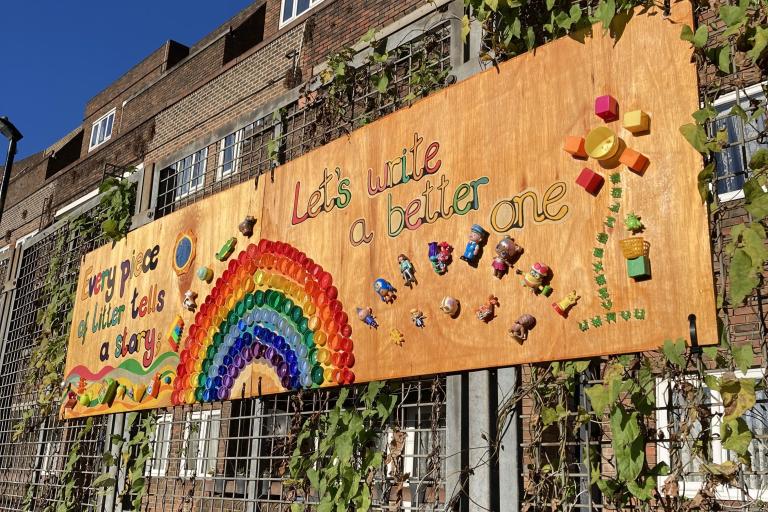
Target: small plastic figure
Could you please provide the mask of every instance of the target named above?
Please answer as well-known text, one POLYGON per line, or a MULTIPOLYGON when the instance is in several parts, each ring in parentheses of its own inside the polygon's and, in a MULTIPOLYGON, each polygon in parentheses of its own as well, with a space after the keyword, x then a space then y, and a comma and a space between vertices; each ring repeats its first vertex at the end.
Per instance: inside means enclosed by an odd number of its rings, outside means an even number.
POLYGON ((390 332, 390 341, 395 344, 401 347, 405 340, 404 341, 404 336, 402 332, 395 328, 393 328, 390 332))
POLYGON ((414 275, 414 267, 408 258, 408 257, 401 253, 398 257, 398 261, 401 274, 405 282, 405 285, 411 288, 416 282, 414 275))
POLYGON ((501 279, 508 271, 524 251, 522 247, 517 244, 514 239, 513 239, 508 236, 504 236, 497 244, 495 250, 497 255, 492 262, 495 277, 501 279))
POLYGON ((493 319, 495 315, 495 307, 499 306, 498 298, 490 294, 486 303, 476 310, 476 315, 478 319, 486 323, 493 319))
POLYGON ((633 212, 629 212, 626 216, 624 220, 625 227, 634 234, 641 232, 644 228, 643 224, 640 217, 633 212))
POLYGON ((567 317, 569 309, 574 306, 577 302, 580 297, 574 289, 565 297, 559 301, 552 303, 552 306, 557 313, 563 317, 567 317))
POLYGON ((236 243, 236 239, 233 237, 226 241, 219 251, 215 256, 220 261, 226 261, 235 249, 236 243))
POLYGON ((473 224, 468 235, 468 241, 461 259, 471 264, 475 263, 482 245, 490 234, 477 224, 473 224))
POLYGON ((196 274, 199 279, 208 283, 212 282, 213 276, 213 270, 208 267, 203 266, 198 269, 196 274))
POLYGON ((425 316, 423 312, 415 308, 410 310, 411 318, 414 323, 417 327, 422 328, 425 326, 425 316))
POLYGON ((194 311, 197 307, 197 305, 195 301, 198 295, 197 293, 191 290, 186 290, 184 297, 183 304, 186 309, 190 311, 194 311))
MULTIPOLYGON (((534 293, 549 296, 553 289, 545 283, 549 276, 549 269, 546 265, 537 262, 532 266, 530 271, 524 274, 524 279, 521 281, 522 285, 529 287, 534 293)), ((518 270, 517 273, 522 274, 522 272, 518 270)))
POLYGON ((509 336, 517 340, 520 344, 527 339, 530 330, 534 328, 536 324, 536 318, 529 314, 522 314, 507 332, 509 336))
POLYGON ((248 215, 238 226, 239 230, 243 236, 249 237, 253 235, 253 229, 257 221, 254 217, 248 215))
POLYGON ((393 303, 396 298, 396 289, 389 282, 382 278, 378 278, 374 283, 374 290, 382 301, 389 304, 393 303))
POLYGON ((70 409, 74 408, 77 403, 78 397, 77 393, 74 392, 71 387, 71 383, 67 386, 66 397, 67 397, 63 407, 66 409, 70 409))
POLYGON ((451 263, 453 247, 445 241, 439 243, 435 242, 430 242, 428 245, 428 256, 434 270, 437 274, 442 275, 447 271, 447 266, 451 263))
POLYGON ((377 329, 379 325, 376 320, 372 313, 372 308, 368 307, 366 308, 362 308, 358 307, 356 310, 358 318, 371 328, 377 329))
POLYGON ((459 308, 460 304, 458 300, 454 298, 449 296, 445 296, 442 300, 440 304, 440 310, 449 315, 450 317, 455 318, 459 312, 459 308))

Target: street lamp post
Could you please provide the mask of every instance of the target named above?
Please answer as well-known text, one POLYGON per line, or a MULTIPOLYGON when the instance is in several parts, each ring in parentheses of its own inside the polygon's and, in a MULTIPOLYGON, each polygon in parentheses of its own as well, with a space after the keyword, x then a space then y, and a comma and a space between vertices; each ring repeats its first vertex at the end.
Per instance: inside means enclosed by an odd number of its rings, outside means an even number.
POLYGON ((9 144, 2 182, 0 186, 0 220, 1 222, 9 183, 14 159, 16 151, 16 143, 24 137, 21 133, 10 121, 6 116, 0 116, 0 133, 4 136, 9 139, 9 144))

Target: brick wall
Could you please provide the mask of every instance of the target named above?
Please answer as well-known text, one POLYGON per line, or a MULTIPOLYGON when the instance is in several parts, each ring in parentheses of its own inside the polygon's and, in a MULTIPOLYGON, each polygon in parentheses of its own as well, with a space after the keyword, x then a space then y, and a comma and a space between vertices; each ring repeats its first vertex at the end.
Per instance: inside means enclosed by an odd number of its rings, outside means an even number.
POLYGON ((188 144, 196 139, 214 130, 216 126, 224 123, 267 102, 286 90, 282 81, 292 62, 285 58, 285 54, 292 49, 298 49, 304 29, 303 25, 297 25, 225 71, 220 75, 160 113, 156 117, 156 131, 152 146, 151 159, 158 159, 188 144))
POLYGON ((5 209, 0 224, 0 246, 4 245, 9 242, 15 241, 19 237, 24 235, 38 228, 39 224, 39 219, 43 211, 44 206, 50 199, 53 194, 53 190, 54 186, 51 184, 30 193, 28 190, 26 197, 12 206, 5 209))

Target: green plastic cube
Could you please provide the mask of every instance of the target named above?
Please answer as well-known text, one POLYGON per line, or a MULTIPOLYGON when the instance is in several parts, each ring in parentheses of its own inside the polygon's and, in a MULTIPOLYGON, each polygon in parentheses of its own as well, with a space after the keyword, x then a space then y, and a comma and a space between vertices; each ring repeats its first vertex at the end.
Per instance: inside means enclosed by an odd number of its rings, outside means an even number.
POLYGON ((648 256, 642 256, 637 258, 627 260, 627 268, 628 276, 635 279, 650 277, 651 273, 650 262, 648 256))

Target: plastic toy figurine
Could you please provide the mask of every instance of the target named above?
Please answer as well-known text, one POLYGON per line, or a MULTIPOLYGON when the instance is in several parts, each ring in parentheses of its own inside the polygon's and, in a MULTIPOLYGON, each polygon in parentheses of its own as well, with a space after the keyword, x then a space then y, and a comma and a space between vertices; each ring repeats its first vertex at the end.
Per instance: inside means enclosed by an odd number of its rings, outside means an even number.
POLYGON ((408 258, 408 257, 401 253, 398 257, 398 261, 401 274, 405 282, 405 285, 411 288, 416 282, 414 275, 414 267, 408 258))
POLYGON ((248 215, 238 226, 239 230, 243 236, 249 237, 253 235, 253 229, 257 221, 254 217, 248 215))
POLYGON ((522 314, 516 321, 508 331, 508 335, 521 343, 527 339, 530 331, 536 326, 536 318, 529 314, 522 314))
POLYGON ((215 256, 220 261, 226 261, 235 249, 236 243, 236 239, 233 237, 226 241, 219 251, 215 256))
POLYGON ((425 316, 423 312, 415 308, 410 310, 411 318, 414 323, 417 327, 422 328, 425 326, 425 316))
POLYGON ((428 245, 429 248, 428 255, 434 271, 440 275, 444 274, 447 270, 447 266, 451 263, 453 247, 445 241, 439 243, 435 242, 430 242, 428 245))
POLYGON ((520 256, 524 252, 523 248, 516 243, 514 239, 510 238, 509 236, 505 236, 497 243, 495 250, 497 255, 492 262, 495 277, 501 279, 508 271, 508 270, 520 256))
POLYGON ((574 306, 580 298, 575 289, 569 293, 569 294, 559 301, 552 303, 553 309, 560 315, 567 318, 568 312, 570 308, 574 306))
POLYGON ((474 223, 471 228, 468 237, 469 240, 461 257, 462 260, 471 264, 476 262, 478 256, 482 245, 490 234, 479 225, 474 223))
POLYGON ((396 289, 389 282, 382 278, 378 278, 374 283, 374 290, 382 301, 389 304, 393 303, 396 298, 396 289))
POLYGON ((211 268, 203 266, 197 270, 196 274, 199 279, 208 283, 212 282, 213 276, 213 271, 211 268))
POLYGON ((460 304, 458 300, 454 298, 449 296, 445 296, 442 300, 440 304, 440 310, 447 314, 454 319, 458 315, 460 304))
POLYGON ((476 315, 478 319, 486 323, 490 321, 494 318, 495 314, 495 307, 499 306, 498 298, 490 294, 486 303, 476 310, 476 315))
POLYGON ((366 308, 362 308, 358 307, 356 310, 358 318, 371 328, 377 329, 379 326, 375 318, 372 313, 372 308, 368 307, 366 308))
MULTIPOLYGON (((549 276, 549 268, 545 265, 541 263, 535 263, 529 272, 525 273, 521 283, 525 286, 529 287, 534 293, 549 296, 553 289, 545 283, 549 276)), ((518 270, 517 273, 524 274, 518 270)))
POLYGON ((402 332, 395 328, 393 328, 390 332, 390 341, 395 344, 401 347, 405 340, 404 341, 404 336, 402 332))
POLYGON ((190 311, 193 311, 198 307, 195 301, 198 295, 197 293, 191 290, 185 292, 183 304, 186 309, 190 311))
POLYGON ((625 227, 634 234, 641 232, 644 228, 643 224, 640 217, 633 212, 629 212, 626 216, 624 220, 625 227))
POLYGON ((64 409, 70 409, 74 408, 77 403, 78 399, 78 395, 71 388, 71 384, 67 386, 66 399, 64 403, 64 409))

